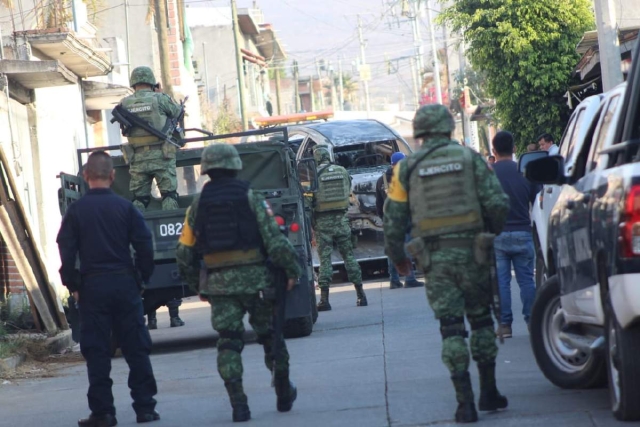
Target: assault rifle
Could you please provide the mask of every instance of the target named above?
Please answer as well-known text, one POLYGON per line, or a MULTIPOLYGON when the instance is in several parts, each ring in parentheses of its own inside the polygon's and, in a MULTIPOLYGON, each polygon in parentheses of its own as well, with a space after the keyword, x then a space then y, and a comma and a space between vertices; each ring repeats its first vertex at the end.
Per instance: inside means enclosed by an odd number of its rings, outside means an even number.
POLYGON ((156 129, 147 122, 135 114, 128 111, 120 104, 115 107, 112 111, 113 118, 109 121, 113 123, 117 121, 120 125, 123 136, 128 136, 133 127, 138 127, 157 137, 161 140, 169 143, 181 149, 185 144, 184 139, 175 139, 172 133, 177 132, 182 133, 183 124, 185 111, 184 104, 188 98, 187 96, 180 104, 181 110, 177 117, 173 118, 168 118, 163 129, 161 130, 156 129))
MULTIPOLYGON (((475 250, 482 252, 476 259, 485 259, 485 265, 489 265, 489 275, 492 297, 492 303, 491 305, 496 319, 499 325, 500 324, 501 312, 501 304, 499 287, 497 275, 496 261, 494 243, 496 235, 489 232, 479 233, 475 250)), ((498 326, 498 336, 501 344, 505 343, 501 328, 498 326)))

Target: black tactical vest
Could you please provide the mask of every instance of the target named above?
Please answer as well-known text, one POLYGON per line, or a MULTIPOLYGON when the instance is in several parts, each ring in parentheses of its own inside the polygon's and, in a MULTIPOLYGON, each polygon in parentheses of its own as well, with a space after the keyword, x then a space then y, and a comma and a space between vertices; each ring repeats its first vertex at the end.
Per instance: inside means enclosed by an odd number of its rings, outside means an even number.
POLYGON ((249 183, 233 178, 223 178, 206 184, 203 189, 201 194, 195 221, 196 249, 203 255, 222 252, 255 250, 262 252, 262 241, 255 215, 250 206, 248 197, 249 183))

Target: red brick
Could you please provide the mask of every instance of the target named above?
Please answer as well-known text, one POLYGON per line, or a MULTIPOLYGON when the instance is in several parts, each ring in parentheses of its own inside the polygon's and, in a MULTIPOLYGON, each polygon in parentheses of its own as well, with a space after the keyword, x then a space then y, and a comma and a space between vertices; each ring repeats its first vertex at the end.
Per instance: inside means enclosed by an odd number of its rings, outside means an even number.
POLYGON ((176 77, 172 79, 172 85, 175 86, 179 86, 181 85, 181 81, 180 77, 176 77))
POLYGON ((168 16, 170 19, 170 23, 172 23, 171 21, 172 21, 174 17, 175 19, 175 11, 173 10, 171 10, 168 12, 168 16))
POLYGON ((180 69, 180 62, 176 60, 177 61, 171 61, 170 64, 171 69, 180 69))
POLYGON ((177 36, 174 34, 169 34, 167 38, 169 44, 171 45, 175 45, 177 41, 177 36))
POLYGON ((176 69, 172 69, 170 72, 170 76, 173 77, 179 77, 180 75, 180 70, 176 69))
POLYGON ((175 9, 175 7, 174 2, 170 1, 168 3, 167 9, 170 11, 174 11, 175 9))
POLYGON ((171 52, 169 58, 169 59, 173 61, 173 60, 177 60, 179 59, 178 54, 177 52, 171 52))

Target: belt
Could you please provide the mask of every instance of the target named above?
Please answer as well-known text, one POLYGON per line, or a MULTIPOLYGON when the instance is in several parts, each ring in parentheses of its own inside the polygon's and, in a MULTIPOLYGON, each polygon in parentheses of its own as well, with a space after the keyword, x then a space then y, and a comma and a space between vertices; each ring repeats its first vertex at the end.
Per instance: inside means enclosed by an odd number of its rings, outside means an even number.
POLYGON ((159 150, 163 149, 162 144, 155 144, 157 145, 153 145, 137 146, 139 147, 133 146, 134 150, 135 153, 142 152, 146 152, 152 150, 159 150))
POLYGON ((425 244, 429 250, 434 251, 444 249, 472 249, 475 242, 475 239, 465 238, 449 238, 451 239, 424 240, 425 244))
POLYGON ((263 261, 264 257, 259 249, 252 249, 247 251, 240 250, 236 250, 212 253, 203 255, 204 262, 208 269, 217 269, 229 266, 234 266, 250 264, 255 264, 263 261))

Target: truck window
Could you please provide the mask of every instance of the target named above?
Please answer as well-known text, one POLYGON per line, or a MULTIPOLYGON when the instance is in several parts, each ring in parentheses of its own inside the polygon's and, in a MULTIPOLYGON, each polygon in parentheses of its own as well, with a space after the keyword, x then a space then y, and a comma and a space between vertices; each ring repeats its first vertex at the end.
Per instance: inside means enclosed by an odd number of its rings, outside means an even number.
POLYGON ((558 144, 559 146, 559 153, 562 157, 566 159, 566 155, 568 152, 569 143, 572 135, 575 128, 577 114, 575 112, 571 117, 569 122, 558 144))
POLYGON ((589 171, 596 169, 600 165, 601 159, 600 151, 603 149, 603 145, 607 138, 607 135, 617 108, 619 104, 620 96, 618 95, 611 98, 606 108, 606 112, 601 116, 599 128, 596 135, 594 135, 594 139, 588 166, 589 171))
POLYGON ((585 109, 581 109, 578 113, 577 117, 575 121, 575 125, 568 144, 560 149, 561 154, 567 161, 572 158, 573 153, 575 149, 576 142, 577 142, 584 119, 585 115, 585 109))
POLYGON ((260 151, 240 153, 241 159, 243 164, 243 168, 238 174, 238 178, 250 182, 253 189, 258 190, 265 190, 289 188, 286 167, 287 163, 282 159, 281 152, 277 150, 269 150, 267 151, 260 151))
POLYGON ((384 165, 390 165, 390 159, 392 154, 398 150, 394 145, 396 141, 382 141, 378 142, 365 143, 334 147, 334 154, 336 163, 348 169, 379 166, 384 165))

